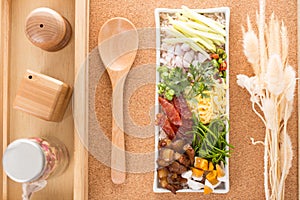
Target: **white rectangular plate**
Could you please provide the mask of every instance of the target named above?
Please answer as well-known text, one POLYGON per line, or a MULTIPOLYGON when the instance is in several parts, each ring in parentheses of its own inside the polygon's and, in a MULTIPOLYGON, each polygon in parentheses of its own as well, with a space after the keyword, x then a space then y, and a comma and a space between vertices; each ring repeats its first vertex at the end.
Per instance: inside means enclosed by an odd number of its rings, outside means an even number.
MULTIPOLYGON (((155 11, 156 33, 156 67, 158 68, 160 65, 160 49, 161 43, 160 22, 160 14, 165 13, 177 13, 180 9, 157 8, 155 11)), ((224 13, 226 22, 225 28, 226 32, 226 37, 225 50, 227 54, 227 58, 226 61, 229 67, 229 31, 230 11, 229 7, 219 7, 221 8, 199 9, 195 9, 193 10, 199 13, 224 13)), ((170 192, 170 191, 159 186, 159 182, 157 176, 157 170, 158 166, 156 161, 157 161, 159 154, 158 148, 159 138, 159 128, 157 125, 155 128, 155 163, 154 178, 153 191, 156 193, 161 193, 170 192)), ((227 193, 229 190, 229 163, 228 158, 226 158, 225 173, 228 180, 223 184, 214 189, 214 193, 227 193)), ((155 111, 155 117, 160 111, 160 107, 158 101, 158 92, 156 87, 155 111)), ((226 94, 226 112, 229 119, 229 89, 227 89, 226 94)), ((202 190, 183 189, 176 192, 203 192, 203 188, 202 190)), ((229 68, 227 66, 226 84, 229 86, 229 68)), ((160 83, 160 77, 158 72, 156 70, 156 84, 160 83)), ((229 131, 226 135, 226 139, 229 143, 229 131)))

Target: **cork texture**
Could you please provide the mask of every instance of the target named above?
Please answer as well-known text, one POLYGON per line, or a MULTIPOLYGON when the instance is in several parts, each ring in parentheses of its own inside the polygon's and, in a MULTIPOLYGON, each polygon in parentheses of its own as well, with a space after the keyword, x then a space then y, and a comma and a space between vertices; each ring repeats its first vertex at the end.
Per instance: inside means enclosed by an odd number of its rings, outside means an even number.
MULTIPOLYGON (((242 31, 241 26, 245 26, 248 13, 251 20, 255 23, 255 16, 258 9, 258 1, 235 0, 231 1, 221 0, 210 1, 198 0, 183 1, 175 0, 170 1, 164 0, 159 1, 155 0, 142 1, 130 0, 90 0, 90 39, 89 44, 91 53, 89 75, 90 80, 98 80, 89 82, 90 100, 89 104, 90 113, 89 132, 89 148, 90 152, 88 173, 89 191, 88 195, 90 200, 111 199, 200 199, 243 199, 252 200, 264 199, 263 172, 263 145, 251 145, 251 136, 256 140, 263 140, 265 127, 256 115, 252 111, 248 93, 236 84, 236 74, 243 74, 252 75, 252 70, 245 57, 242 50, 242 31), (230 64, 230 120, 231 124, 230 137, 230 143, 235 146, 229 165, 230 177, 230 191, 226 194, 214 194, 205 196, 201 193, 179 193, 175 195, 169 193, 157 194, 153 192, 153 176, 154 160, 153 156, 154 146, 154 115, 155 89, 155 32, 145 29, 151 27, 155 27, 154 8, 180 8, 182 4, 192 8, 202 8, 221 7, 225 6, 230 8, 229 52, 230 64), (115 185, 111 182, 109 163, 110 158, 109 143, 102 142, 111 138, 111 97, 112 93, 110 81, 98 54, 97 47, 98 32, 105 21, 116 16, 125 17, 132 21, 141 33, 140 46, 136 59, 125 83, 124 100, 124 113, 126 150, 128 155, 127 166, 131 172, 127 173, 126 182, 121 185, 115 185), (135 153, 150 154, 143 164, 129 155, 135 153), (134 170, 139 165, 145 167, 144 171, 134 170), (103 132, 102 136, 98 136, 98 128, 103 132)), ((267 20, 273 11, 286 24, 290 41, 289 54, 289 62, 292 66, 297 67, 297 0, 289 1, 281 0, 275 1, 267 0, 266 14, 267 20)), ((293 200, 298 198, 298 180, 297 165, 298 161, 297 148, 298 119, 297 114, 297 98, 295 98, 294 111, 289 123, 288 131, 292 139, 294 154, 293 165, 287 178, 285 191, 286 199, 293 200)))

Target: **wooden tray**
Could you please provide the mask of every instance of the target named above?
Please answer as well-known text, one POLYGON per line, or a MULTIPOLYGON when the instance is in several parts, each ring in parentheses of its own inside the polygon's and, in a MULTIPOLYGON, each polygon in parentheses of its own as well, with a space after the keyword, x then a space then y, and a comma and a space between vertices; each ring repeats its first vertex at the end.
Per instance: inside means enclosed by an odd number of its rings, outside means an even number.
MULTIPOLYGON (((86 56, 85 46, 87 40, 79 38, 85 38, 86 34, 85 30, 86 17, 80 18, 86 14, 87 2, 76 0, 57 1, 37 0, 20 1, 12 0, 4 0, 0 2, 1 36, 0 41, 1 53, 0 58, 1 62, 0 75, 2 77, 0 83, 0 134, 3 135, 0 142, 1 156, 9 143, 15 139, 34 136, 55 136, 65 143, 70 153, 70 165, 66 172, 62 175, 49 180, 46 188, 35 194, 32 199, 40 199, 47 200, 60 199, 71 200, 69 199, 82 200, 87 199, 87 153, 82 145, 78 136, 75 131, 72 113, 72 104, 69 105, 62 121, 58 123, 52 122, 47 122, 13 109, 12 104, 15 97, 17 88, 26 69, 30 69, 53 77, 63 81, 73 86, 76 75, 80 65, 86 56), (49 7, 61 13, 70 23, 73 29, 71 41, 65 48, 57 52, 50 53, 42 50, 31 44, 27 39, 24 32, 26 16, 36 7, 49 7)), ((6 177, 5 173, 1 173, 0 191, 2 199, 7 200, 21 199, 21 184, 14 183, 6 177)))

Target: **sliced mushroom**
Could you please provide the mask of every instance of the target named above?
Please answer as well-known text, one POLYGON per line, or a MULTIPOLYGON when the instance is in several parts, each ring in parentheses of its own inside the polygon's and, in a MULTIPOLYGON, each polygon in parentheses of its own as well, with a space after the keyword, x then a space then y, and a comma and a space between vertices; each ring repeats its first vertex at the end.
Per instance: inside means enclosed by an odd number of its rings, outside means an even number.
POLYGON ((175 151, 180 153, 184 153, 184 149, 182 148, 185 146, 186 142, 182 139, 179 139, 173 142, 172 143, 172 149, 175 150, 175 151))
POLYGON ((187 155, 183 154, 182 154, 180 158, 179 157, 178 162, 186 167, 189 167, 191 164, 191 162, 187 155))
POLYGON ((159 146, 158 144, 159 148, 166 147, 170 147, 170 146, 172 142, 169 138, 163 138, 165 139, 161 139, 159 142, 159 146))
POLYGON ((160 150, 160 158, 167 162, 169 162, 173 161, 174 155, 174 150, 167 148, 163 148, 165 149, 160 150))
POLYGON ((194 149, 189 145, 185 150, 185 151, 189 158, 192 165, 194 163, 195 153, 194 149))
POLYGON ((158 170, 158 177, 159 179, 166 178, 167 177, 169 172, 168 171, 166 168, 162 168, 158 170))
POLYGON ((184 166, 180 164, 176 161, 174 161, 168 168, 171 173, 181 174, 187 171, 187 168, 184 166))
POLYGON ((177 152, 175 152, 174 156, 174 160, 176 160, 181 159, 179 158, 183 155, 177 152))
POLYGON ((164 160, 160 158, 157 160, 157 164, 162 167, 167 167, 169 164, 169 162, 167 162, 164 160))

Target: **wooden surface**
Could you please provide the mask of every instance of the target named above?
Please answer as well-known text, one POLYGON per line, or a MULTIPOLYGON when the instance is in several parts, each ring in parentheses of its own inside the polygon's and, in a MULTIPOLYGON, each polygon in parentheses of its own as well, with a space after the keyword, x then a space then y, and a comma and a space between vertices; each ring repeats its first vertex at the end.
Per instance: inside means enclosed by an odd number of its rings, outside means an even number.
MULTIPOLYGON (((52 199, 68 200, 73 199, 74 165, 74 132, 71 105, 68 106, 66 113, 62 121, 58 123, 44 121, 12 108, 12 103, 16 95, 16 91, 27 68, 50 76, 63 81, 72 86, 74 81, 75 74, 74 67, 74 34, 70 42, 65 48, 60 51, 53 53, 46 52, 31 44, 25 35, 24 29, 25 27, 25 20, 27 16, 33 9, 43 6, 49 7, 63 14, 69 21, 72 27, 74 27, 75 19, 75 0, 57 1, 38 0, 20 1, 13 0, 11 1, 1 1, 1 47, 2 51, 1 64, 2 81, 3 101, 4 106, 1 113, 3 116, 3 125, 1 132, 3 135, 3 149, 6 145, 6 139, 9 144, 14 139, 35 136, 54 136, 65 143, 70 153, 70 165, 66 172, 62 175, 49 180, 47 187, 34 195, 32 199, 54 200, 52 199), (11 22, 7 25, 7 19, 11 22)), ((6 182, 6 175, 2 179, 2 187, 3 199, 7 199, 12 200, 21 198, 21 185, 8 180, 6 182)))
POLYGON ((27 113, 39 118, 43 119, 47 121, 55 121, 57 122, 63 119, 66 108, 68 106, 72 91, 70 86, 63 82, 48 76, 29 70, 27 70, 23 77, 16 94, 13 104, 13 108, 27 113))
MULTIPOLYGON (((125 184, 116 186, 110 181, 110 168, 105 163, 103 157, 109 157, 109 155, 98 156, 96 150, 89 155, 89 189, 88 194, 90 199, 170 199, 245 199, 249 200, 264 199, 263 180, 263 145, 251 145, 250 136, 258 140, 263 140, 265 127, 252 111, 249 96, 246 91, 236 85, 236 74, 242 74, 253 75, 242 51, 242 36, 241 25, 246 26, 246 18, 248 13, 253 23, 255 20, 255 14, 258 9, 258 1, 235 0, 197 1, 192 0, 187 2, 177 0, 171 1, 161 1, 151 0, 144 2, 133 0, 118 0, 114 1, 104 0, 90 0, 90 34, 89 47, 94 61, 90 59, 89 78, 99 78, 98 86, 90 85, 90 100, 90 109, 94 110, 99 125, 89 124, 89 148, 98 149, 98 153, 106 152, 101 145, 101 141, 97 140, 98 135, 92 132, 99 126, 107 138, 111 140, 111 86, 107 73, 101 74, 104 70, 98 67, 102 63, 92 49, 97 48, 97 41, 98 31, 105 21, 116 16, 125 17, 132 21, 138 28, 154 27, 154 9, 158 7, 179 8, 183 3, 192 8, 203 8, 228 6, 231 10, 229 53, 230 59, 230 119, 231 123, 230 142, 235 148, 230 161, 230 189, 229 194, 204 196, 198 193, 190 193, 184 194, 180 193, 175 196, 169 193, 165 194, 156 194, 152 192, 153 176, 153 171, 141 173, 127 173, 127 178, 125 184)), ((154 146, 154 129, 148 128, 153 126, 153 115, 149 114, 154 103, 155 81, 155 52, 153 44, 151 48, 139 50, 132 71, 136 70, 150 63, 147 73, 140 77, 132 77, 130 72, 125 85, 125 92, 124 99, 128 106, 128 115, 125 124, 129 121, 139 125, 139 134, 146 137, 138 137, 132 133, 129 126, 125 126, 126 136, 125 134, 126 150, 133 153, 144 153, 153 152, 154 146), (149 84, 135 88, 134 94, 128 94, 140 78, 149 80, 149 84)), ((289 62, 292 66, 297 67, 297 11, 297 1, 286 1, 282 0, 276 1, 267 0, 267 19, 273 10, 276 15, 286 23, 290 40, 289 55, 289 62)), ((289 122, 288 131, 292 139, 294 153, 293 166, 288 176, 285 193, 286 199, 298 199, 298 144, 297 137, 298 131, 297 100, 296 98, 293 115, 289 122)), ((146 38, 149 43, 156 38, 154 34, 148 34, 146 38)), ((128 160, 127 165, 129 166, 138 161, 128 160)), ((154 159, 148 164, 154 166, 154 159)))
MULTIPOLYGON (((10 53, 9 49, 10 37, 10 33, 11 29, 10 24, 11 20, 10 15, 11 17, 11 11, 10 7, 11 1, 8 0, 1 1, 1 16, 0 14, 1 20, 1 48, 3 51, 1 54, 1 62, 2 84, 0 84, 2 87, 1 89, 2 97, 0 101, 2 104, 1 112, 2 124, 2 128, 0 132, 2 134, 1 151, 2 156, 7 145, 8 138, 7 136, 8 132, 8 128, 10 120, 7 116, 8 110, 8 94, 9 96, 8 83, 9 79, 8 78, 10 59, 9 60, 10 53)), ((1 174, 1 194, 2 199, 7 200, 7 177, 4 173, 3 169, 1 164, 2 173, 1 174)))
MULTIPOLYGON (((77 80, 79 75, 82 75, 83 79, 82 78, 83 84, 81 84, 80 90, 83 91, 83 96, 79 91, 79 95, 76 91, 74 91, 73 104, 73 109, 78 111, 82 115, 78 119, 78 123, 83 124, 82 129, 76 126, 75 122, 74 139, 74 164, 75 162, 74 171, 74 183, 73 200, 88 200, 88 152, 83 144, 83 140, 86 144, 88 142, 88 138, 84 134, 80 134, 80 132, 87 132, 87 121, 88 99, 86 87, 88 83, 86 78, 87 76, 88 65, 89 41, 89 0, 84 1, 80 0, 76 0, 75 3, 75 32, 76 38, 78 38, 75 42, 75 83, 77 80)), ((75 90, 79 87, 74 87, 75 90)))
MULTIPOLYGON (((0 134, 3 135, 3 88, 3 78, 2 78, 0 82, 0 114, 0 134)), ((0 152, 2 155, 3 151, 3 145, 1 141, 0 143, 0 152)), ((1 164, 0 169, 1 171, 0 175, 0 179, 2 180, 3 175, 2 177, 3 168, 1 164)), ((1 180, 0 186, 0 197, 2 197, 2 181, 1 180)), ((0 71, 0 77, 3 77, 3 68, 1 66, 0 71)), ((0 5, 0 16, 1 16, 3 11, 2 10, 2 2, 0 5)), ((2 39, 0 42, 0 48, 2 48, 2 39)), ((0 29, 0 33, 2 33, 2 32, 1 25, 0 29)), ((2 61, 2 53, 1 56, 0 60, 2 61)), ((2 66, 2 63, 1 64, 2 66)))
POLYGON ((27 38, 36 46, 47 51, 57 51, 65 47, 68 43, 71 38, 72 33, 72 29, 68 21, 63 16, 52 9, 44 7, 40 8, 37 8, 30 13, 26 19, 26 26, 25 30, 27 38))

